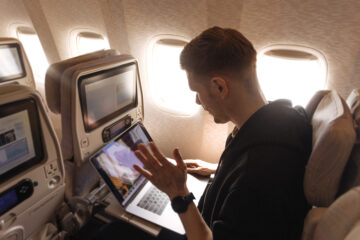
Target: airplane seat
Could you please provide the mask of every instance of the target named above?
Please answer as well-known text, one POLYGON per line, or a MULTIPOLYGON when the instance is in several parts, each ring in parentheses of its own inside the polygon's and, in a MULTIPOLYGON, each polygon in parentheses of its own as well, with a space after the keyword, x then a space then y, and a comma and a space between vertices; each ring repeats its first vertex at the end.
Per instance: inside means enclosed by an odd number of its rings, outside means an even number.
POLYGON ((354 126, 356 133, 356 140, 349 159, 344 171, 342 178, 338 195, 340 195, 346 192, 352 188, 360 185, 360 89, 354 89, 348 97, 346 101, 350 109, 354 122, 354 126))
POLYGON ((119 55, 118 51, 111 49, 109 50, 102 50, 79 56, 72 58, 56 63, 51 64, 48 69, 46 73, 45 80, 45 92, 46 100, 50 110, 55 117, 60 119, 61 125, 60 123, 59 129, 60 129, 58 134, 61 144, 63 152, 63 156, 65 160, 71 159, 73 157, 72 146, 72 139, 62 139, 65 130, 65 135, 68 136, 67 129, 62 129, 62 127, 65 123, 61 122, 68 118, 61 118, 61 88, 61 79, 62 75, 66 69, 72 66, 80 63, 113 55, 119 55))
POLYGON ((67 186, 66 197, 79 196, 83 197, 99 183, 99 177, 88 161, 89 157, 93 154, 102 146, 123 130, 132 124, 134 120, 143 119, 143 109, 141 84, 136 60, 129 55, 120 55, 116 50, 105 50, 65 60, 51 65, 48 70, 45 81, 46 96, 50 108, 53 112, 61 114, 62 136, 61 145, 64 157, 67 161, 66 167, 69 172, 67 180, 72 186, 67 186), (130 73, 126 68, 131 69, 130 73))
POLYGON ((313 236, 319 222, 327 211, 327 209, 336 199, 339 188, 341 177, 355 141, 355 132, 350 111, 345 101, 334 91, 321 91, 316 93, 305 109, 311 119, 311 123, 313 127, 313 149, 305 169, 304 184, 304 193, 309 203, 315 207, 309 211, 305 219, 302 239, 314 239, 313 236))
POLYGON ((344 194, 339 197, 324 213, 316 227, 313 239, 320 240, 352 240, 359 239, 360 227, 360 187, 358 186, 348 191, 344 194))
POLYGON ((307 117, 310 119, 312 118, 314 113, 316 109, 316 108, 323 97, 331 91, 329 90, 319 90, 321 91, 317 91, 313 97, 310 100, 305 109, 306 113, 307 113, 307 117))
POLYGON ((21 43, 18 39, 12 38, 0 38, 0 85, 9 84, 18 84, 27 86, 35 89, 35 83, 32 70, 30 66, 29 62, 23 47, 21 43))
MULTIPOLYGON (((36 85, 34 79, 32 70, 26 54, 24 50, 23 46, 19 40, 14 38, 0 38, 0 85, 9 84, 18 84, 30 87, 36 90, 36 85)), ((55 131, 59 137, 59 125, 52 113, 49 110, 48 113, 52 121, 55 131)), ((45 96, 43 89, 39 89, 40 95, 46 109, 48 111, 47 105, 42 96, 45 96)))
POLYGON ((66 196, 68 200, 73 194, 73 183, 75 172, 75 167, 73 161, 74 156, 73 151, 71 132, 69 116, 70 116, 68 110, 70 105, 64 104, 61 110, 61 79, 63 74, 66 69, 80 63, 103 58, 107 56, 118 55, 118 51, 111 49, 109 50, 101 50, 82 55, 59 62, 51 64, 46 72, 45 81, 45 92, 46 100, 50 109, 52 118, 58 123, 58 136, 60 140, 63 157, 64 159, 66 175, 66 196), (68 126, 63 128, 62 126, 68 126))
POLYGON ((64 168, 60 147, 54 130, 48 117, 46 108, 39 93, 30 87, 17 84, 5 84, 0 86, 0 202, 0 240, 20 240, 24 239, 47 240, 57 232, 55 215, 59 207, 63 204, 65 191, 64 168))

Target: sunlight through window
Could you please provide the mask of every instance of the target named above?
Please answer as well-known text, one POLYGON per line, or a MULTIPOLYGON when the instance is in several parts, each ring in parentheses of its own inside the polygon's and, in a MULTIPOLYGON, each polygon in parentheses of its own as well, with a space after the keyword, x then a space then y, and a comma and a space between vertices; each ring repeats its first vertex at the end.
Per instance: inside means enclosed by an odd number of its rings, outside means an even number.
POLYGON ((180 68, 179 56, 186 42, 172 39, 165 39, 155 42, 153 49, 152 68, 153 72, 152 79, 153 95, 157 104, 165 110, 178 114, 188 116, 192 115, 198 111, 199 107, 195 102, 196 94, 189 89, 188 83, 185 71, 180 68))
POLYGON ((281 49, 274 49, 260 54, 257 64, 257 69, 260 85, 267 100, 288 99, 292 101, 293 106, 298 105, 305 107, 316 91, 321 90, 325 88, 326 74, 326 67, 325 62, 320 56, 316 56, 307 52, 297 50, 281 49))
POLYGON ((37 34, 36 35, 35 31, 29 28, 21 27, 17 29, 17 35, 23 46, 33 72, 35 82, 43 84, 45 81, 45 75, 49 64, 37 34))
POLYGON ((82 32, 76 35, 76 53, 77 55, 81 55, 92 52, 104 49, 110 49, 108 41, 104 39, 102 35, 90 32, 82 32))

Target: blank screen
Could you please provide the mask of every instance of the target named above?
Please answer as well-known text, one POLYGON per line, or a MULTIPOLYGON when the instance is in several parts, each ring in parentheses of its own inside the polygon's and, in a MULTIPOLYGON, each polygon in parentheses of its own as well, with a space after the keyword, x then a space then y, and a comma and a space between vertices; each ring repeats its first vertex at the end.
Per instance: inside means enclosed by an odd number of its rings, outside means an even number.
POLYGON ((112 118, 122 114, 126 111, 136 106, 137 104, 136 85, 137 73, 135 65, 132 65, 108 70, 95 75, 88 76, 81 79, 81 101, 84 117, 85 126, 87 130, 91 130, 95 128, 99 125, 112 119, 112 118))
POLYGON ((21 61, 19 56, 18 47, 9 45, 3 45, 5 46, 0 46, 0 80, 7 80, 16 78, 22 76, 24 72, 23 69, 21 61))

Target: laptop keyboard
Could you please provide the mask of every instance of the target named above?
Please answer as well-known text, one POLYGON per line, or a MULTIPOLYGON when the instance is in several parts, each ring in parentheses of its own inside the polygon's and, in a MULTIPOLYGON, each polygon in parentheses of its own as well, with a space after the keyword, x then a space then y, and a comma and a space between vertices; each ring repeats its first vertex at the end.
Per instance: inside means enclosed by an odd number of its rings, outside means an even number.
POLYGON ((147 191, 137 205, 138 206, 152 212, 156 214, 161 215, 164 209, 169 201, 169 199, 167 195, 159 190, 155 187, 150 187, 147 191))

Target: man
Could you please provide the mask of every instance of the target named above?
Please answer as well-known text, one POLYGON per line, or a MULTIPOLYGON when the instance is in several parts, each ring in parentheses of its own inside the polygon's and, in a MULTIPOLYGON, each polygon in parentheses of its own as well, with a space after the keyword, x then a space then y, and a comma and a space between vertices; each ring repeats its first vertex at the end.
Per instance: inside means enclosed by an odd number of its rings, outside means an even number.
POLYGON ((250 42, 237 30, 214 27, 203 32, 185 46, 180 58, 182 67, 187 73, 190 89, 196 92, 196 102, 212 115, 216 123, 225 123, 229 121, 235 124, 235 129, 228 139, 213 181, 203 195, 197 208, 193 202, 186 184, 186 171, 198 172, 206 175, 212 173, 211 168, 201 168, 201 162, 187 164, 182 159, 178 148, 173 151, 176 166, 170 164, 154 144, 150 143, 151 152, 141 143, 135 154, 142 162, 145 168, 135 165, 135 169, 168 195, 183 224, 188 240, 211 239, 300 239, 304 219, 309 208, 303 193, 303 179, 305 166, 311 151, 312 129, 306 119, 285 100, 267 103, 259 86, 256 73, 256 51, 250 42))

